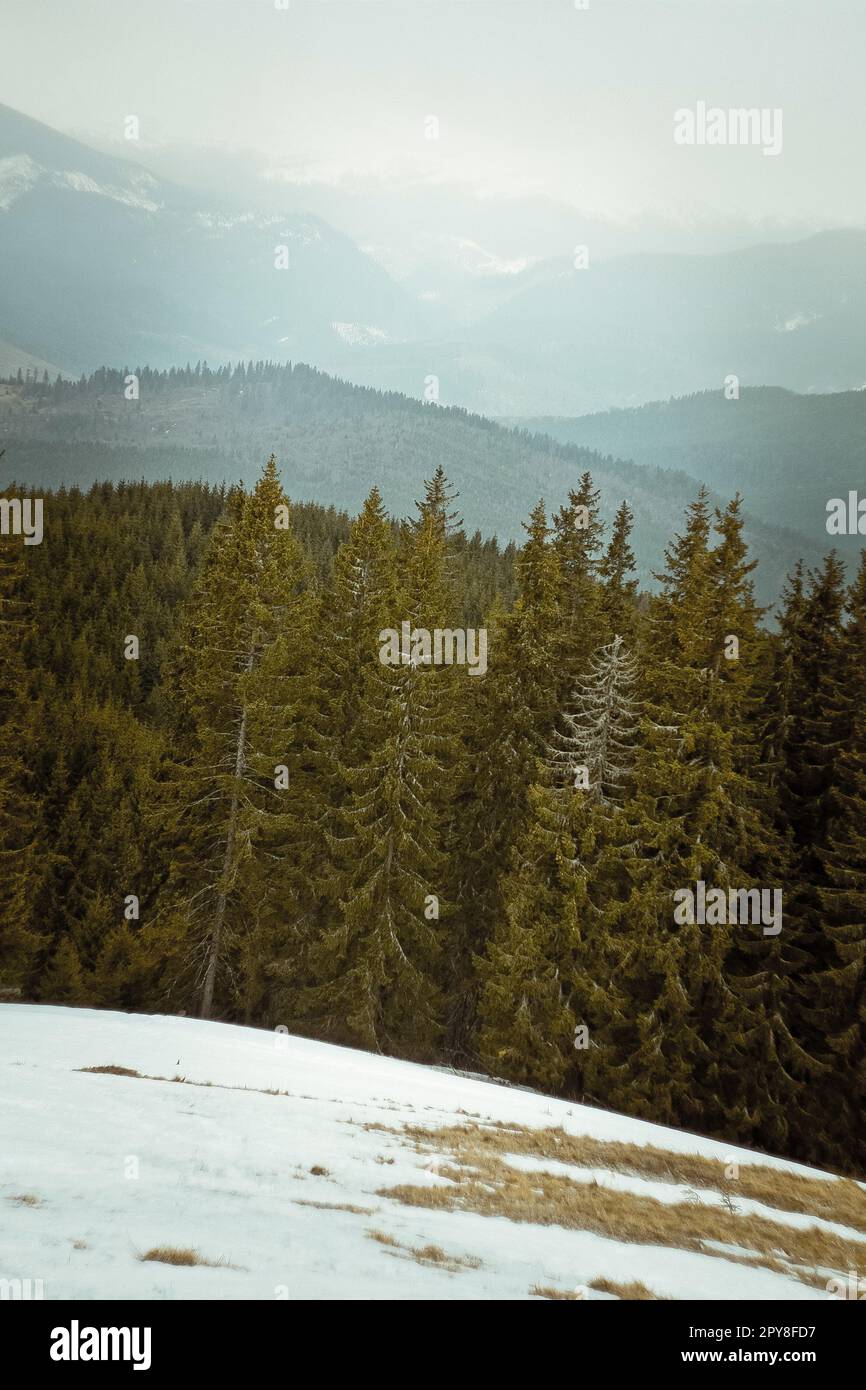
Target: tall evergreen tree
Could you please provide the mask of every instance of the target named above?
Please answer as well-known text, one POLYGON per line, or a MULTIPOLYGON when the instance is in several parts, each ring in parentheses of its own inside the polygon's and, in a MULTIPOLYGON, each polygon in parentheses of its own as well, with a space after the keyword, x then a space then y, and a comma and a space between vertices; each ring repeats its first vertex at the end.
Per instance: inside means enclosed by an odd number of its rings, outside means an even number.
POLYGON ((636 609, 638 582, 634 576, 636 567, 635 558, 629 541, 633 527, 633 514, 625 499, 618 509, 614 520, 610 542, 598 566, 598 575, 602 585, 600 602, 607 633, 611 636, 619 635, 633 645, 639 622, 636 609))
POLYGON ((866 1156, 866 917, 866 553, 847 596, 848 619, 840 643, 840 678, 844 740, 835 760, 833 779, 833 814, 820 855, 824 881, 818 892, 821 907, 822 957, 826 964, 811 977, 808 1001, 809 1020, 826 1038, 827 1071, 819 1089, 821 1104, 820 1144, 812 1150, 825 1160, 862 1166, 866 1156))
POLYGON ((439 985, 440 917, 445 907, 444 811, 449 797, 446 769, 454 744, 450 670, 426 664, 415 634, 443 625, 449 594, 448 561, 449 490, 440 469, 428 485, 418 516, 404 534, 402 578, 395 593, 392 560, 377 497, 372 499, 344 557, 351 571, 362 548, 374 551, 373 598, 360 627, 362 642, 376 645, 361 657, 354 673, 360 693, 356 718, 365 735, 347 746, 343 770, 350 792, 340 810, 340 832, 330 840, 338 858, 339 909, 336 920, 311 947, 310 962, 315 982, 301 1003, 330 1035, 379 1050, 401 1050, 426 1057, 440 1033, 442 1001, 439 985), (402 635, 402 623, 408 622, 414 640, 392 665, 384 636, 374 632, 374 623, 397 597, 387 627, 402 635))
POLYGON ((604 935, 610 890, 608 849, 616 839, 617 811, 630 783, 638 728, 638 710, 634 697, 637 669, 618 638, 596 653, 585 676, 578 678, 562 720, 564 731, 556 730, 529 794, 529 815, 513 852, 502 892, 503 911, 478 967, 484 985, 480 1005, 482 1054, 488 1065, 524 1082, 556 1088, 575 1070, 575 1028, 594 1025, 598 1015, 596 995, 611 957, 604 935))
POLYGON ((40 941, 34 926, 33 908, 39 870, 38 853, 38 811, 34 783, 36 731, 40 723, 38 709, 31 700, 22 652, 32 620, 25 607, 21 596, 26 552, 22 540, 14 535, 0 537, 0 990, 21 991, 40 941))
POLYGON ((210 1017, 216 996, 222 1009, 245 1007, 250 969, 248 941, 255 938, 261 954, 263 925, 270 913, 283 919, 303 916, 308 888, 309 833, 304 820, 310 814, 305 723, 314 699, 312 682, 315 600, 307 586, 308 571, 297 541, 285 525, 288 509, 272 456, 252 494, 234 493, 228 517, 215 535, 190 605, 179 662, 178 687, 183 713, 179 755, 171 764, 158 805, 170 838, 170 869, 160 905, 161 936, 187 993, 196 987, 202 1017, 210 1017))
POLYGON ((496 608, 487 620, 492 664, 485 678, 468 680, 464 775, 456 808, 455 840, 458 847, 453 986, 454 999, 448 1040, 452 1054, 471 1062, 476 1050, 477 958, 481 958, 503 914, 502 885, 514 846, 529 813, 528 791, 555 721, 558 678, 556 663, 560 640, 559 563, 551 543, 544 503, 540 500, 524 527, 528 537, 517 558, 518 599, 508 615, 496 608))

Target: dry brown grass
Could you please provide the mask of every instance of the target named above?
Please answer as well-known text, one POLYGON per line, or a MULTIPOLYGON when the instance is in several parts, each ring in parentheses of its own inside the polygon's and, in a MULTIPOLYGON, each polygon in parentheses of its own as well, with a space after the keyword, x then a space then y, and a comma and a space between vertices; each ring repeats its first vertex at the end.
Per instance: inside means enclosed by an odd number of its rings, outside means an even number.
POLYGON ((92 1074, 103 1074, 148 1079, 142 1076, 142 1074, 136 1070, 116 1065, 101 1065, 76 1069, 80 1072, 92 1074))
POLYGON ((627 1283, 622 1283, 606 1278, 602 1278, 591 1281, 590 1287, 596 1290, 612 1294, 622 1300, 635 1301, 671 1301, 664 1296, 656 1294, 640 1281, 634 1281, 627 1283))
POLYGON ((398 1248, 402 1248, 393 1236, 387 1233, 374 1229, 370 1229, 366 1233, 369 1238, 383 1245, 398 1248))
POLYGON ((294 1204, 321 1210, 345 1211, 353 1214, 366 1215, 374 1214, 375 1209, 363 1207, 348 1203, 332 1203, 300 1199, 294 1199, 294 1204))
POLYGON ((780 1210, 807 1215, 839 1223, 866 1234, 866 1191, 850 1178, 810 1177, 758 1163, 740 1165, 737 1178, 726 1178, 724 1162, 695 1154, 682 1154, 649 1146, 599 1140, 554 1129, 531 1130, 522 1127, 493 1124, 485 1127, 456 1126, 440 1131, 408 1126, 404 1132, 420 1146, 447 1148, 459 1154, 463 1142, 491 1147, 494 1151, 554 1160, 579 1167, 597 1168, 714 1191, 736 1198, 746 1198, 780 1210))
MULTIPOLYGON (((518 1170, 504 1160, 507 1153, 525 1153, 584 1166, 601 1166, 682 1183, 687 1173, 707 1188, 711 1172, 717 1188, 721 1165, 699 1158, 625 1144, 608 1145, 551 1131, 533 1131, 501 1126, 459 1126, 441 1130, 406 1129, 405 1133, 420 1147, 451 1151, 453 1165, 439 1169, 451 1185, 431 1187, 402 1184, 376 1194, 418 1207, 451 1211, 466 1210, 522 1222, 592 1231, 614 1240, 673 1247, 771 1269, 823 1289, 827 1283, 819 1268, 842 1272, 861 1263, 866 1249, 860 1242, 846 1240, 815 1225, 802 1230, 765 1217, 693 1202, 663 1203, 645 1195, 614 1191, 595 1182, 577 1181, 566 1175, 518 1170), (716 1244, 738 1248, 730 1254, 715 1248, 716 1244)), ((794 1174, 751 1168, 749 1196, 760 1191, 765 1202, 773 1194, 784 1210, 803 1209, 803 1183, 819 1189, 818 1214, 832 1213, 838 1221, 840 1211, 825 1188, 835 1189, 841 1183, 803 1179, 794 1174)), ((841 1200, 847 1214, 853 1200, 845 1193, 841 1200)))
POLYGON ((238 1269, 224 1257, 220 1257, 216 1260, 210 1260, 200 1255, 198 1251, 192 1248, 174 1247, 161 1247, 152 1248, 137 1257, 143 1262, 153 1261, 174 1266, 204 1266, 212 1268, 225 1268, 238 1269))
POLYGON ((38 1207, 42 1205, 42 1199, 37 1195, 30 1193, 24 1193, 22 1194, 16 1194, 7 1196, 6 1200, 19 1205, 30 1207, 38 1207))
POLYGON ((536 1284, 531 1287, 529 1291, 531 1295, 553 1301, 580 1301, 583 1297, 581 1292, 574 1290, 562 1290, 551 1287, 536 1284))
POLYGON ((388 1248, 388 1253, 398 1258, 411 1259, 422 1265, 438 1267, 450 1273, 456 1273, 466 1269, 476 1269, 481 1267, 482 1261, 476 1257, 451 1255, 432 1243, 421 1247, 404 1246, 390 1235, 379 1230, 370 1229, 366 1233, 368 1237, 388 1248))
MULTIPOLYGON (((209 1089, 223 1089, 233 1091, 284 1097, 292 1097, 294 1093, 273 1088, 259 1088, 224 1084, 207 1081, 196 1081, 179 1074, 171 1077, 154 1074, 143 1074, 136 1070, 116 1065, 101 1065, 74 1069, 80 1073, 113 1075, 123 1077, 190 1086, 209 1089)), ((304 1099, 314 1099, 314 1097, 300 1097, 304 1099)))

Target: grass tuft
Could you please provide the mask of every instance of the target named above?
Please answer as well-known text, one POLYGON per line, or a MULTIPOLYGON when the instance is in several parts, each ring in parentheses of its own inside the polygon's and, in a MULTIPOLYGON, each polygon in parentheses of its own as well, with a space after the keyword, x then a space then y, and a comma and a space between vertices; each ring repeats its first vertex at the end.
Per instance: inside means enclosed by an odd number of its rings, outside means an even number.
POLYGON ((104 1074, 139 1078, 143 1075, 137 1070, 117 1065, 100 1065, 76 1069, 80 1072, 92 1074, 104 1074))
POLYGON ((562 1290, 551 1287, 535 1284, 530 1289, 531 1295, 553 1301, 579 1301, 583 1298, 583 1294, 576 1290, 562 1290))
POLYGON ((671 1301, 664 1296, 656 1294, 640 1281, 635 1281, 624 1283, 605 1278, 591 1281, 590 1287, 601 1292, 610 1293, 623 1300, 632 1301, 671 1301))
POLYGON ((224 1256, 216 1260, 210 1260, 200 1255, 198 1251, 192 1248, 161 1246, 152 1248, 138 1257, 143 1262, 153 1261, 174 1266, 204 1266, 212 1268, 239 1268, 230 1264, 224 1256))

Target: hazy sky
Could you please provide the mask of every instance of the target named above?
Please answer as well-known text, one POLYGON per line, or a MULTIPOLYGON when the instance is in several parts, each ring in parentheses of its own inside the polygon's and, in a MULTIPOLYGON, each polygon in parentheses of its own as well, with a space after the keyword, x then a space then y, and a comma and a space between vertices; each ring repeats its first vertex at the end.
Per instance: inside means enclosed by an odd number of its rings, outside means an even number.
POLYGON ((866 49, 866 0, 590 0, 586 11, 570 0, 292 0, 284 11, 271 0, 0 0, 0 99, 67 132, 120 139, 126 115, 138 115, 143 143, 183 142, 254 149, 273 167, 333 178, 350 172, 465 180, 483 191, 545 194, 607 216, 628 217, 650 209, 686 219, 705 209, 757 218, 804 219, 823 226, 866 222, 866 123, 863 112, 863 56, 866 49), (776 159, 753 147, 680 147, 672 141, 673 112, 702 100, 712 106, 782 108, 784 149, 776 159), (439 140, 425 140, 425 118, 438 117, 439 140))

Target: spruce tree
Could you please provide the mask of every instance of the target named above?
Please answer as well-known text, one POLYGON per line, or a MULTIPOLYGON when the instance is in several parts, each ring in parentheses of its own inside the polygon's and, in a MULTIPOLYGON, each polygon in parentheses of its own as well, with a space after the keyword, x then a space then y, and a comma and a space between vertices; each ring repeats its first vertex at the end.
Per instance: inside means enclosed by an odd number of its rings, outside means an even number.
POLYGON ((256 938, 258 957, 267 950, 268 923, 296 921, 308 908, 311 810, 309 752, 305 730, 311 704, 315 600, 308 587, 308 570, 297 542, 286 524, 288 506, 272 456, 252 494, 233 493, 228 516, 214 536, 189 607, 176 676, 181 712, 176 754, 169 767, 156 812, 166 824, 170 868, 159 906, 160 936, 170 957, 166 975, 182 999, 197 990, 201 1016, 210 1017, 216 996, 221 1008, 248 1009, 251 983, 250 938, 256 938))
POLYGON ((516 560, 518 597, 509 614, 496 607, 487 620, 491 661, 486 677, 466 681, 465 763, 455 819, 458 882, 453 951, 455 967, 454 1003, 448 1042, 452 1054, 470 1063, 477 1054, 476 1014, 479 985, 476 967, 504 914, 502 887, 514 846, 523 831, 529 812, 528 792, 552 730, 557 708, 557 657, 560 642, 559 563, 553 549, 544 506, 540 500, 524 527, 528 537, 516 560))
POLYGON ((813 1148, 824 1161, 862 1166, 866 1156, 866 876, 866 554, 846 599, 848 618, 839 647, 844 741, 833 766, 833 814, 820 855, 824 884, 818 891, 821 908, 822 957, 826 964, 811 977, 808 1000, 809 1020, 824 1035, 828 1068, 819 1088, 821 1103, 821 1145, 813 1148))
POLYGON ((557 700, 559 708, 575 676, 585 668, 589 655, 597 644, 602 614, 602 598, 598 578, 604 526, 600 519, 599 494, 587 472, 582 475, 578 489, 570 491, 568 505, 560 508, 554 519, 553 549, 559 566, 559 590, 558 597, 560 616, 557 700))
POLYGON ((428 1056, 441 1030, 442 999, 438 977, 445 881, 444 818, 449 798, 448 764, 454 752, 453 670, 426 664, 414 637, 410 650, 400 650, 395 663, 383 633, 373 631, 387 603, 395 603, 386 627, 401 634, 404 620, 413 634, 444 625, 449 594, 448 560, 449 490, 440 469, 428 484, 417 518, 404 529, 401 576, 394 596, 391 557, 383 534, 384 520, 374 499, 349 545, 372 544, 378 557, 374 581, 375 599, 365 613, 358 635, 372 646, 353 672, 360 692, 357 717, 364 739, 348 741, 343 771, 350 792, 340 808, 340 829, 330 840, 337 854, 338 918, 311 947, 309 960, 315 982, 302 1004, 327 1034, 371 1048, 428 1056))
POLYGON ((36 733, 41 723, 38 705, 31 699, 23 654, 25 642, 32 630, 32 619, 22 600, 26 553, 20 537, 0 537, 0 990, 18 993, 23 989, 41 939, 35 927, 34 904, 40 867, 38 853, 39 810, 35 794, 36 733))
POLYGON ((636 567, 635 558, 629 541, 633 527, 633 516, 628 503, 624 499, 616 513, 608 546, 598 565, 598 576, 602 584, 600 600, 603 618, 608 636, 620 636, 633 646, 638 628, 638 617, 636 608, 638 581, 633 577, 636 567))
POLYGON ((577 677, 569 701, 529 795, 529 812, 524 830, 516 843, 502 893, 504 911, 478 967, 484 986, 480 1004, 482 1057, 488 1065, 524 1082, 555 1088, 576 1070, 575 1030, 580 1024, 590 1029, 590 1047, 598 1045, 592 1033, 598 1016, 596 996, 611 956, 604 938, 605 912, 610 897, 608 847, 616 840, 617 810, 630 785, 638 726, 635 661, 625 653, 620 637, 595 653, 584 676, 577 677))

